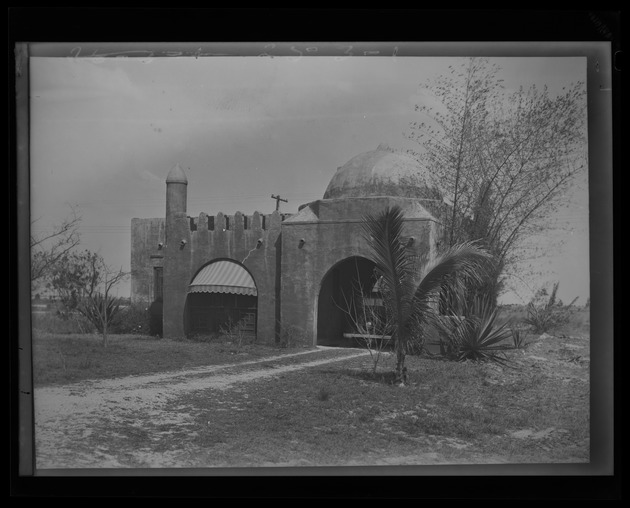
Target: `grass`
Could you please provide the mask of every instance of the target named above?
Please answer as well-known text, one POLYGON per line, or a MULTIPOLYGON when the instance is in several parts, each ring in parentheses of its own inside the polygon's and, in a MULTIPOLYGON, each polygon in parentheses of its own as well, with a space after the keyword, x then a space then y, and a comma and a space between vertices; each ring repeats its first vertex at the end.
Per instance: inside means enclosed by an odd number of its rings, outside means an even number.
POLYGON ((136 335, 111 335, 108 347, 104 348, 101 343, 101 336, 93 334, 74 334, 62 335, 36 331, 33 335, 33 379, 35 387, 76 382, 88 379, 97 379, 154 373, 210 365, 229 363, 274 355, 292 350, 257 344, 240 345, 218 339, 212 342, 199 342, 183 339, 165 339, 136 335))
MULTIPOLYGON (((117 429, 95 428, 91 432, 104 443, 115 438, 122 459, 132 467, 145 467, 130 450, 145 449, 164 457, 186 456, 190 467, 220 466, 379 464, 387 457, 408 457, 411 462, 424 453, 430 460, 437 453, 446 461, 480 463, 496 457, 515 463, 589 461, 589 362, 574 361, 577 354, 588 355, 588 340, 566 337, 588 337, 588 312, 581 312, 552 338, 540 339, 533 337, 528 348, 508 352, 517 368, 506 368, 492 363, 454 362, 419 356, 407 356, 409 386, 401 388, 393 384, 393 358, 386 354, 375 373, 369 356, 268 377, 223 391, 201 392, 184 395, 166 408, 176 415, 187 415, 185 423, 158 422, 144 414, 131 412, 117 429), (571 349, 571 341, 585 346, 586 350, 571 349), (545 360, 533 361, 525 355, 530 353, 545 360)), ((33 343, 35 387, 82 380, 165 371, 274 356, 291 350, 252 344, 238 346, 224 341, 196 342, 188 340, 159 339, 142 336, 112 336, 109 348, 103 348, 97 335, 64 335, 36 332, 33 343)), ((510 309, 500 316, 506 320, 517 315, 518 309, 510 309)), ((300 362, 299 357, 273 362, 285 364, 300 362)))
MULTIPOLYGON (((549 380, 539 373, 528 375, 514 383, 494 384, 489 381, 487 366, 470 362, 445 362, 412 356, 409 360, 410 385, 402 389, 388 382, 386 371, 380 378, 373 378, 365 366, 365 360, 351 360, 336 366, 326 366, 287 374, 248 385, 246 389, 223 393, 190 395, 177 402, 195 409, 194 437, 187 434, 185 446, 203 451, 205 459, 218 466, 232 466, 274 464, 328 465, 347 463, 351 460, 375 463, 385 456, 405 456, 419 450, 438 452, 453 461, 469 460, 471 455, 500 456, 519 462, 534 462, 540 459, 542 442, 512 439, 509 433, 523 429, 557 429, 556 439, 563 440, 548 452, 558 461, 569 458, 588 461, 588 446, 574 449, 569 443, 582 443, 588 439, 588 385, 568 386, 560 380, 549 380)), ((181 449, 182 441, 165 444, 170 451, 181 449)))

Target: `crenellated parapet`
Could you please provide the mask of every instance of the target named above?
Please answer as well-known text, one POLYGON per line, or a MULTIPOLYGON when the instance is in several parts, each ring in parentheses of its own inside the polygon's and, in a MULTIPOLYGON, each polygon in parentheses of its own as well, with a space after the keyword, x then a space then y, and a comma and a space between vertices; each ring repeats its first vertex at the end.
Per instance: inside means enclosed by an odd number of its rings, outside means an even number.
POLYGON ((265 231, 279 228, 281 223, 286 219, 292 216, 292 214, 283 214, 276 211, 270 214, 262 214, 257 211, 250 215, 246 215, 239 211, 232 215, 224 214, 221 212, 215 215, 208 215, 202 212, 198 217, 189 217, 190 232, 202 230, 222 232, 235 231, 243 231, 252 230, 265 231))

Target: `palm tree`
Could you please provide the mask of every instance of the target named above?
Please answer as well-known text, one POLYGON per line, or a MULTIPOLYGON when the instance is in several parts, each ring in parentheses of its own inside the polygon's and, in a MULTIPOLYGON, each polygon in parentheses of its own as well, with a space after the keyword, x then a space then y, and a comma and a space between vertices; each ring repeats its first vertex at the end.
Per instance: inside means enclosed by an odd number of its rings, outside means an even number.
POLYGON ((396 355, 396 383, 406 384, 405 358, 413 337, 414 327, 428 322, 437 312, 436 300, 445 288, 456 286, 457 290, 467 283, 480 284, 484 279, 491 255, 470 242, 454 245, 432 262, 417 269, 415 256, 411 255, 402 241, 404 215, 400 207, 394 206, 375 216, 369 214, 363 218, 364 236, 370 247, 372 260, 381 279, 381 291, 392 325, 392 338, 396 355))

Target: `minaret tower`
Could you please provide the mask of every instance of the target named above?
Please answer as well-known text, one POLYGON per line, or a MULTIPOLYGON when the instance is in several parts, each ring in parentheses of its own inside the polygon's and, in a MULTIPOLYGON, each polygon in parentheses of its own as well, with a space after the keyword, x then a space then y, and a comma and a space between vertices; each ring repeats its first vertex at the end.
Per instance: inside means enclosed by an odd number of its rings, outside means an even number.
POLYGON ((166 234, 167 236, 166 241, 168 245, 168 233, 170 226, 177 217, 185 217, 187 209, 187 189, 188 181, 186 175, 180 165, 176 164, 170 171, 167 176, 166 183, 166 234))
POLYGON ((185 307, 186 297, 190 280, 190 268, 191 256, 189 224, 187 218, 187 176, 177 163, 169 172, 166 179, 166 206, 164 263, 163 302, 163 330, 164 336, 178 337, 184 334, 183 326, 184 322, 182 318, 185 314, 185 307))

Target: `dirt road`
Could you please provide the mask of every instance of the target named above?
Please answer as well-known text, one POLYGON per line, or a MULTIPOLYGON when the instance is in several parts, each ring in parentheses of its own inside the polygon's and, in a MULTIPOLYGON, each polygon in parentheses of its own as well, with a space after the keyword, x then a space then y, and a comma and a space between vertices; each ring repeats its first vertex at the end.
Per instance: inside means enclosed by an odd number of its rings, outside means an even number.
MULTIPOLYGON (((166 410, 167 402, 170 408, 179 396, 199 390, 228 390, 236 385, 337 361, 368 355, 365 350, 318 347, 317 349, 231 364, 198 368, 182 371, 82 382, 69 385, 39 388, 34 391, 36 469, 77 468, 113 468, 130 467, 119 462, 120 449, 114 440, 99 440, 98 433, 104 429, 110 430, 122 425, 130 425, 140 428, 148 421, 157 422, 162 426, 185 425, 190 418, 187 406, 177 406, 177 412, 166 410)), ((150 467, 177 467, 186 466, 179 458, 146 450, 134 451, 136 460, 150 467)))

